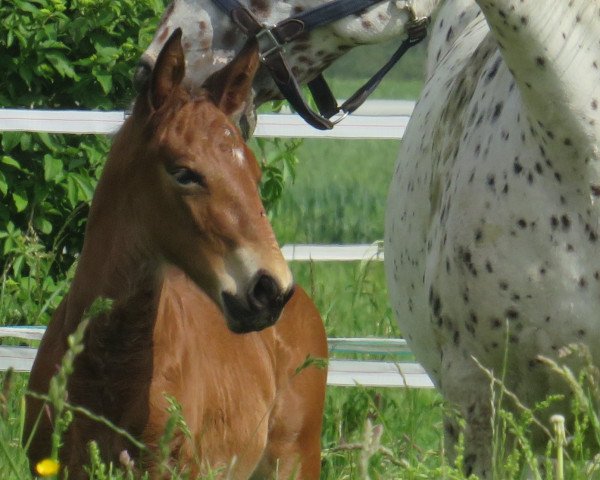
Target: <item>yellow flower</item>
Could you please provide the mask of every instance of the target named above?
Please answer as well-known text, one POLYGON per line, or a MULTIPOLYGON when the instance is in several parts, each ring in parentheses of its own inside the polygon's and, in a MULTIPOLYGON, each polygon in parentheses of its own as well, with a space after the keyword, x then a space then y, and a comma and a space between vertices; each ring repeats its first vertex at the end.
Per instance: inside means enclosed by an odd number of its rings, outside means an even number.
POLYGON ((36 470, 39 475, 43 477, 47 477, 54 476, 58 473, 60 465, 58 461, 48 458, 36 463, 36 470))

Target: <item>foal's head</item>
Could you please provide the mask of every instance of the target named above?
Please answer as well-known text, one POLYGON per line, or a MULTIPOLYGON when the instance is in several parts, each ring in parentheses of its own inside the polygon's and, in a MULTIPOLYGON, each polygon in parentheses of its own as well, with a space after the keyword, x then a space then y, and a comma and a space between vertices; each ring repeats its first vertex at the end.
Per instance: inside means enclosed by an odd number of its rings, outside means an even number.
POLYGON ((289 269, 283 258, 264 210, 259 194, 260 166, 230 119, 243 109, 258 65, 257 47, 249 45, 228 65, 208 78, 202 89, 193 96, 180 86, 185 72, 180 30, 176 30, 162 50, 149 82, 138 98, 130 122, 140 133, 141 140, 134 155, 136 165, 131 171, 137 178, 136 205, 141 206, 133 211, 153 250, 168 262, 180 268, 221 307, 231 330, 239 333, 263 329, 274 323, 293 290, 293 280, 289 269))

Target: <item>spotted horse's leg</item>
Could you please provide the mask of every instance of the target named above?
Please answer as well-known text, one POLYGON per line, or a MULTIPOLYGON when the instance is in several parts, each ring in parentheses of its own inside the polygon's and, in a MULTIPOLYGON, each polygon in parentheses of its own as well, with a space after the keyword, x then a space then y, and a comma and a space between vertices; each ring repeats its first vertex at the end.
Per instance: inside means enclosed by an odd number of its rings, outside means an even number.
POLYGON ((492 478, 492 463, 493 411, 491 389, 491 381, 472 357, 455 348, 443 348, 442 353, 442 381, 440 387, 445 398, 450 403, 449 408, 455 407, 457 411, 447 413, 444 419, 444 440, 446 453, 452 465, 456 461, 458 439, 461 432, 461 428, 457 419, 457 415, 464 419, 464 450, 463 455, 464 471, 467 476, 473 474, 482 480, 492 478))

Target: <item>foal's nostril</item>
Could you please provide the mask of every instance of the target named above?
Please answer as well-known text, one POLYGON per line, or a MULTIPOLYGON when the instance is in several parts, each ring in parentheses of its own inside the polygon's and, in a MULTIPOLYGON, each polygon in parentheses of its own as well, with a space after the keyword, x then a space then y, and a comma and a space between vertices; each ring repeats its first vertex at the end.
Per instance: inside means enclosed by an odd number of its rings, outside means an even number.
POLYGON ((278 320, 286 303, 294 293, 294 285, 283 291, 276 279, 261 269, 254 277, 245 296, 232 294, 226 291, 222 291, 223 307, 229 329, 235 333, 244 333, 261 330, 271 326, 278 320))
POLYGON ((142 58, 138 63, 134 75, 133 80, 133 84, 136 91, 141 92, 144 87, 148 81, 150 77, 152 70, 152 66, 147 59, 142 58))
POLYGON ((277 303, 283 303, 283 293, 274 278, 266 274, 261 274, 254 285, 249 291, 248 298, 250 305, 256 309, 270 308, 277 303))

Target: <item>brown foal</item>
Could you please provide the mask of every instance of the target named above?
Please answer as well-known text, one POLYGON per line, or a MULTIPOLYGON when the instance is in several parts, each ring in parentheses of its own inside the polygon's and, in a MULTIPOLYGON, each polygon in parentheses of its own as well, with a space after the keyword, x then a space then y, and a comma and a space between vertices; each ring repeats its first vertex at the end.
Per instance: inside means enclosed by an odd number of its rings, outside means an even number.
MULTIPOLYGON (((113 299, 110 312, 91 319, 84 336, 84 351, 77 357, 68 385, 68 400, 106 418, 147 445, 149 450, 138 451, 125 437, 106 426, 78 413, 66 432, 60 454, 62 469, 71 479, 88 478, 84 466, 89 463, 88 442, 96 441, 104 461, 118 463, 123 456, 133 458, 136 471, 150 470, 152 478, 159 477, 158 446, 169 417, 167 395, 177 399, 191 435, 178 431, 169 444, 168 467, 187 473, 192 479, 210 472, 236 479, 261 478, 319 479, 320 467, 320 442, 326 371, 313 366, 297 371, 308 356, 326 358, 327 346, 322 319, 303 289, 294 288, 291 273, 282 256, 258 194, 260 167, 230 119, 244 108, 258 64, 257 46, 250 44, 231 63, 208 79, 201 91, 191 95, 181 85, 185 70, 179 30, 175 32, 162 50, 146 89, 137 99, 133 113, 116 136, 91 206, 84 244, 71 289, 54 316, 41 343, 28 385, 31 391, 45 394, 67 347, 67 341, 96 297, 113 299)), ((34 435, 28 454, 32 466, 51 453, 52 414, 39 399, 27 398, 26 437, 34 435)))

